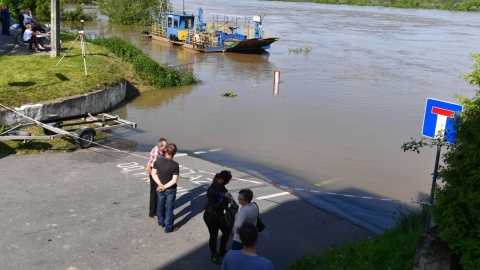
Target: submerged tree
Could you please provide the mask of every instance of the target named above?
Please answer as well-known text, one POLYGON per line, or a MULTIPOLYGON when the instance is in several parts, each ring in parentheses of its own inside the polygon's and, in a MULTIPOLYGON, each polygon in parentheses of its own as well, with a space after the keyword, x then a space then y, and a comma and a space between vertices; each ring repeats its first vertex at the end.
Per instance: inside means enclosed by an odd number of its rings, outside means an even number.
POLYGON ((100 0, 99 3, 100 12, 108 16, 110 22, 118 24, 131 25, 146 25, 150 23, 155 15, 159 12, 161 6, 171 3, 167 0, 168 1, 160 0, 162 1, 154 0, 145 0, 141 1, 135 0, 100 0))
MULTIPOLYGON (((455 127, 455 143, 447 146, 447 151, 444 155, 444 165, 439 172, 439 176, 444 186, 437 186, 435 194, 436 199, 432 209, 435 222, 438 227, 440 235, 454 253, 460 255, 460 262, 465 269, 480 269, 480 88, 473 99, 457 96, 464 107, 464 112, 457 117, 455 127)), ((472 58, 475 62, 472 72, 463 77, 472 85, 480 86, 480 54, 472 54, 472 58)), ((415 141, 404 144, 403 149, 417 151, 422 147, 441 144, 438 140, 429 142, 423 140, 415 141)))

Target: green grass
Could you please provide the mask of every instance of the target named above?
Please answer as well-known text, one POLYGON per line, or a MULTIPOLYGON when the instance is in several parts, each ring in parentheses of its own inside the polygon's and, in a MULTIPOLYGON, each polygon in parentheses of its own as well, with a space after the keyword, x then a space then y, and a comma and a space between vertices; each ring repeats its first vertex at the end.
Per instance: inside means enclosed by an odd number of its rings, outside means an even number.
MULTIPOLYGON (((88 53, 86 57, 88 77, 85 76, 83 60, 81 53, 80 43, 78 40, 56 68, 54 67, 61 57, 52 58, 48 55, 0 55, 0 61, 3 67, 1 71, 0 92, 0 103, 6 106, 19 106, 25 104, 42 102, 70 97, 88 93, 114 85, 122 81, 129 80, 140 83, 140 78, 135 75, 132 68, 127 65, 103 48, 93 44, 89 44, 93 56, 88 53)), ((62 34, 63 48, 68 48, 75 38, 74 35, 62 34)))
MULTIPOLYGON (((104 89, 117 84, 122 81, 128 81, 133 94, 158 89, 198 83, 198 79, 191 73, 181 72, 173 68, 159 64, 145 55, 137 48, 123 41, 113 38, 111 43, 117 44, 117 48, 109 48, 98 45, 93 42, 88 43, 87 53, 85 58, 88 76, 85 75, 84 66, 84 59, 81 54, 81 47, 79 39, 77 41, 63 59, 59 63, 60 57, 52 58, 48 55, 0 55, 0 61, 3 67, 0 72, 1 79, 0 84, 0 103, 9 107, 49 101, 76 96, 104 89), (118 57, 119 52, 114 50, 121 49, 127 53, 136 52, 135 63, 118 57), (143 68, 148 65, 148 69, 143 68)), ((75 39, 76 35, 62 33, 61 38, 63 42, 61 56, 62 56, 75 39)))
POLYGON ((412 269, 414 260, 417 242, 419 235, 425 228, 425 224, 427 216, 427 211, 423 208, 416 210, 408 210, 404 207, 397 209, 396 216, 396 227, 375 238, 371 238, 358 242, 339 247, 333 247, 324 253, 314 256, 310 256, 294 262, 288 269, 305 270, 319 269, 338 270, 345 270, 349 269, 362 270, 397 270, 412 269))

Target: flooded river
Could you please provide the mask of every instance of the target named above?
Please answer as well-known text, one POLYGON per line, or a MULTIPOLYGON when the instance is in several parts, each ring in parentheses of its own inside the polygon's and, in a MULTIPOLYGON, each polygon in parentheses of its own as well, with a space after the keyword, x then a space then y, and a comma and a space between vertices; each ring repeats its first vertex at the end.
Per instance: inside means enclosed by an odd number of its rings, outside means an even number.
MULTIPOLYGON (((206 159, 242 169, 263 177, 275 184, 286 186, 309 201, 358 224, 377 232, 394 225, 392 214, 398 204, 394 202, 329 195, 324 192, 400 200, 419 200, 430 192, 435 151, 428 148, 420 154, 403 152, 400 147, 412 137, 420 138, 426 99, 433 98, 454 102, 456 93, 472 98, 475 90, 459 76, 470 71, 473 64, 469 59, 469 53, 477 51, 480 40, 478 33, 478 14, 443 11, 344 6, 264 1, 186 0, 185 12, 195 14, 198 7, 203 7, 205 19, 210 19, 213 13, 248 15, 264 14, 264 29, 270 37, 281 38, 264 54, 203 54, 143 39, 140 32, 146 28, 109 25, 106 21, 85 23, 85 32, 92 35, 119 36, 136 45, 158 62, 195 73, 203 82, 198 85, 147 93, 114 112, 138 124, 140 132, 124 136, 139 142, 140 149, 149 150, 159 137, 165 137, 179 146, 180 150, 191 153, 205 151, 198 155, 206 159), (273 88, 273 75, 276 70, 280 71, 281 79, 278 91, 273 88), (292 53, 289 49, 312 47, 311 53, 292 53), (237 92, 237 98, 220 97, 221 92, 237 92), (294 188, 303 188, 322 192, 301 191, 294 188)), ((171 1, 177 11, 182 11, 182 1, 171 1)), ((79 26, 65 25, 75 30, 79 26)))

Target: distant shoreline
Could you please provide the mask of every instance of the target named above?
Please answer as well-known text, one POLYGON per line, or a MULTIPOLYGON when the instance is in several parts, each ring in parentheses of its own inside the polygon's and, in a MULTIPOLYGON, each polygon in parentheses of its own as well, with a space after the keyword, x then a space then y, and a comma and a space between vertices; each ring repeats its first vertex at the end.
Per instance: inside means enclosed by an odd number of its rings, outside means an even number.
POLYGON ((343 5, 366 6, 392 7, 395 8, 421 9, 434 10, 446 10, 464 12, 480 12, 480 7, 477 6, 475 2, 472 2, 460 0, 455 0, 451 2, 439 1, 440 0, 424 1, 391 0, 389 1, 367 0, 274 0, 272 1, 289 2, 298 2, 313 3, 335 5, 343 5))

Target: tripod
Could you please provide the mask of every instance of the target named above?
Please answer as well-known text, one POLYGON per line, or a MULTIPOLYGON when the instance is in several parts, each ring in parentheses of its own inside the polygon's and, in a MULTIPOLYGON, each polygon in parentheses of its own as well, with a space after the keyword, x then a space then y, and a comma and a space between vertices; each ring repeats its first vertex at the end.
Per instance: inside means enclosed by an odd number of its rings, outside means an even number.
MULTIPOLYGON (((74 41, 69 47, 61 58, 57 63, 55 66, 55 68, 57 67, 66 55, 80 37, 81 50, 84 66, 85 75, 88 76, 86 61, 86 55, 85 46, 86 46, 93 60, 93 55, 85 39, 85 35, 84 33, 83 26, 84 20, 81 20, 82 25, 82 29, 74 41)), ((98 67, 95 61, 94 62, 98 71, 98 67)))

